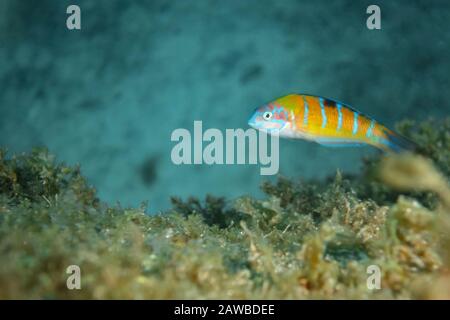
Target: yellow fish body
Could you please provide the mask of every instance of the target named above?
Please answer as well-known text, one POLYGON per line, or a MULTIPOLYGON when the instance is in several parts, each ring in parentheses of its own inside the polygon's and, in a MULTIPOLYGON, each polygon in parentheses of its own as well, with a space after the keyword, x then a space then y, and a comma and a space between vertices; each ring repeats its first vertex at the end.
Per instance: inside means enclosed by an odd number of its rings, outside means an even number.
POLYGON ((416 149, 416 145, 411 141, 351 107, 338 101, 322 97, 303 94, 291 94, 275 100, 255 110, 248 123, 251 127, 284 137, 304 139, 314 141, 322 145, 338 147, 343 146, 352 146, 371 145, 383 150, 397 152, 416 149))

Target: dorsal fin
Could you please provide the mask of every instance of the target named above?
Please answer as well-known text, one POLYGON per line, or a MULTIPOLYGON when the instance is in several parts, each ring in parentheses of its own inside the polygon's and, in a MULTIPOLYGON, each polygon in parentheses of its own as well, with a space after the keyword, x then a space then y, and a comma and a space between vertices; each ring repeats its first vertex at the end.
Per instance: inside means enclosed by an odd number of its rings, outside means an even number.
POLYGON ((320 98, 324 99, 324 105, 327 106, 336 107, 338 103, 341 106, 349 109, 354 112, 356 112, 360 115, 367 118, 367 119, 372 120, 373 118, 355 108, 348 104, 340 101, 338 100, 333 99, 318 95, 299 93, 299 95, 301 95, 316 98, 320 98))

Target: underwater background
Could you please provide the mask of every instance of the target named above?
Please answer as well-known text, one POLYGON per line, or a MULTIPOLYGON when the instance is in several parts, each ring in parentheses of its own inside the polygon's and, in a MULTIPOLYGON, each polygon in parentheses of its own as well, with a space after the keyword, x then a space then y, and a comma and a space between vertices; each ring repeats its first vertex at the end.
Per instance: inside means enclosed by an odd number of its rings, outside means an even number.
MULTIPOLYGON (((293 92, 317 94, 344 101, 388 126, 402 119, 423 120, 430 116, 441 118, 449 113, 450 27, 448 23, 450 5, 449 1, 375 1, 381 8, 381 30, 368 30, 366 9, 374 1, 302 1, 294 0, 272 1, 261 0, 231 1, 124 1, 116 0, 84 1, 30 1, 0 0, 0 145, 11 153, 28 152, 32 147, 45 146, 61 161, 71 165, 79 164, 90 185, 96 188, 101 199, 111 204, 118 202, 125 206, 137 206, 148 200, 148 212, 153 213, 170 208, 170 196, 203 196, 207 193, 234 198, 245 194, 260 196, 260 182, 274 178, 261 176, 258 165, 174 165, 169 158, 174 142, 170 141, 171 132, 178 127, 193 130, 193 120, 202 120, 204 129, 248 128, 247 121, 253 109, 277 97, 293 92), (81 9, 81 30, 66 29, 66 7, 77 3, 81 9)), ((299 140, 280 140, 280 175, 301 179, 320 178, 335 174, 338 168, 347 175, 360 171, 360 157, 378 152, 368 147, 334 149, 299 140)))

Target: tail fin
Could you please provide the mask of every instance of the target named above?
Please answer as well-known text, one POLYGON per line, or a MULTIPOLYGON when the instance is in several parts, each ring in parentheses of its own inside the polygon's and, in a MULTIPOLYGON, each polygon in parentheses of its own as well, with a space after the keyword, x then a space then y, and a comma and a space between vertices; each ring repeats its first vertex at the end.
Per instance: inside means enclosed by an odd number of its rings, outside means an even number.
POLYGON ((386 133, 386 139, 384 143, 388 150, 394 152, 398 153, 399 152, 403 152, 407 151, 412 152, 416 152, 418 147, 417 144, 405 137, 395 132, 390 130, 386 130, 385 135, 386 133))

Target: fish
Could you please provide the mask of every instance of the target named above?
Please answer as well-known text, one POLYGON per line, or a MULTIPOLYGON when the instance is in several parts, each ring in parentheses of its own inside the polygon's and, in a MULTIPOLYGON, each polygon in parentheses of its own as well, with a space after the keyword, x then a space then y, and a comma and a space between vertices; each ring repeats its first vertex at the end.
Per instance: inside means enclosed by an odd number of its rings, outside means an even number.
POLYGON ((369 145, 387 152, 401 152, 408 151, 413 152, 418 149, 416 143, 387 127, 370 117, 360 112, 349 105, 336 100, 314 95, 302 94, 289 94, 255 109, 248 121, 249 127, 285 138, 310 140, 328 147, 353 147, 369 145))

